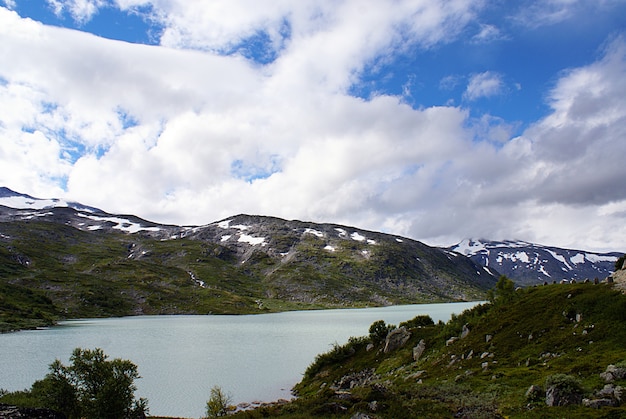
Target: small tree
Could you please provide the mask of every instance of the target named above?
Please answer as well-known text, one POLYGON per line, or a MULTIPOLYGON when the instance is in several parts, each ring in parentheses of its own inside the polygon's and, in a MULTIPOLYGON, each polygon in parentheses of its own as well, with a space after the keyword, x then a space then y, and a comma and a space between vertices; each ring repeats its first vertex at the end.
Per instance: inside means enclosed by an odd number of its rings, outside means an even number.
POLYGON ((387 325, 384 320, 378 320, 371 324, 369 331, 369 336, 372 343, 377 344, 385 340, 389 332, 396 327, 392 325, 387 325))
POLYGON ((148 409, 146 399, 134 400, 134 392, 136 388, 134 380, 139 378, 137 366, 130 361, 120 359, 108 360, 108 356, 99 348, 92 350, 76 348, 70 358, 71 364, 65 367, 58 359, 50 365, 50 373, 42 380, 35 382, 31 389, 32 394, 38 398, 46 407, 63 412, 71 419, 75 418, 102 419, 131 419, 144 418, 148 409))
POLYGON ((618 271, 624 268, 624 263, 626 259, 626 255, 622 255, 622 256, 618 258, 618 259, 615 263, 614 268, 615 266, 615 271, 618 271))
POLYGON ((210 397, 207 402, 206 409, 207 417, 210 418, 222 417, 227 415, 230 406, 232 402, 232 397, 224 392, 219 386, 213 386, 210 391, 210 397))
POLYGON ((515 286, 514 282, 504 275, 501 275, 499 279, 494 288, 488 291, 487 296, 488 299, 493 305, 509 303, 514 299, 515 293, 515 286))

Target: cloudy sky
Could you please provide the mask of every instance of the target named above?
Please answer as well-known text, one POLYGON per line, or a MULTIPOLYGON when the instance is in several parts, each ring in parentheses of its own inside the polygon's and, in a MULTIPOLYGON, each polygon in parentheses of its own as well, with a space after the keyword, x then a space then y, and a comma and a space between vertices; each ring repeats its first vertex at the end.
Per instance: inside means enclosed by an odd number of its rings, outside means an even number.
POLYGON ((519 0, 127 0, 0 0, 0 185, 42 198, 66 198, 116 213, 135 214, 154 221, 181 224, 206 224, 241 212, 320 222, 332 222, 403 235, 434 245, 451 245, 465 238, 516 239, 576 249, 626 251, 626 0, 519 0))

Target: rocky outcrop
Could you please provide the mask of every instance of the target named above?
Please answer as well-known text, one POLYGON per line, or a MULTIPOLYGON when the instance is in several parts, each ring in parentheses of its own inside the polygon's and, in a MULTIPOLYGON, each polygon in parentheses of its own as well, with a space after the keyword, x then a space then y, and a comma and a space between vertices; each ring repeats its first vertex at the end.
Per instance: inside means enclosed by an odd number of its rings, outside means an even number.
POLYGON ((626 368, 622 367, 618 367, 614 365, 610 365, 606 367, 606 371, 600 374, 600 376, 605 382, 610 383, 616 380, 621 380, 626 379, 626 368))
POLYGON ((416 347, 413 348, 413 357, 414 361, 418 361, 423 353, 426 347, 425 341, 422 338, 416 347))
POLYGON ((22 408, 4 404, 0 404, 0 419, 67 419, 65 415, 48 409, 26 408, 22 408))
POLYGON ((407 327, 402 326, 393 330, 387 335, 384 349, 384 353, 388 353, 393 351, 405 345, 410 338, 411 334, 406 328, 407 327))

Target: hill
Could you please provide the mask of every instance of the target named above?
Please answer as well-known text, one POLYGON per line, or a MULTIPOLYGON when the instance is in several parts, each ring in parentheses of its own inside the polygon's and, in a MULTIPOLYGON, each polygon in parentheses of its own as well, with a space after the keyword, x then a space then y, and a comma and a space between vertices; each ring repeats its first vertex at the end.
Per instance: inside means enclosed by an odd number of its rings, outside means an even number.
POLYGON ((319 355, 307 370, 302 381, 294 388, 300 398, 286 405, 271 406, 235 415, 248 418, 269 417, 299 418, 312 416, 325 418, 505 418, 620 418, 626 416, 623 386, 626 382, 626 296, 615 290, 613 284, 578 283, 540 286, 497 294, 492 303, 480 305, 453 318, 447 323, 432 324, 429 318, 422 316, 401 324, 399 328, 389 325, 382 329, 387 335, 381 334, 381 324, 373 324, 369 336, 351 339, 344 345, 337 345, 328 353, 319 355))
POLYGON ((507 276, 521 286, 541 285, 545 282, 578 281, 600 279, 604 279, 613 272, 615 263, 624 252, 615 252, 601 253, 546 246, 520 241, 498 241, 467 239, 447 249, 469 257, 478 264, 507 276))
POLYGON ((158 224, 134 216, 109 214, 96 208, 57 200, 41 200, 5 189, 0 193, 0 238, 0 331, 50 324, 60 318, 94 317, 148 314, 258 313, 303 308, 346 307, 483 299, 496 280, 493 275, 464 256, 408 239, 346 226, 285 220, 271 217, 240 215, 207 225, 190 227, 158 224))

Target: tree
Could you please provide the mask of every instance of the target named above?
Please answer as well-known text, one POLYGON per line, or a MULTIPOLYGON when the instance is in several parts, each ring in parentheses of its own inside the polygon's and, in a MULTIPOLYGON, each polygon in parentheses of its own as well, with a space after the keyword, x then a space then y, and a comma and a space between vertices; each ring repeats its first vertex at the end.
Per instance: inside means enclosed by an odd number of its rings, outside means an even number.
POLYGON ((63 412, 68 418, 109 419, 131 419, 144 418, 148 409, 146 399, 134 400, 134 393, 135 389, 134 380, 140 378, 137 370, 137 366, 130 361, 119 359, 108 360, 108 356, 99 348, 92 350, 76 348, 70 358, 71 365, 65 366, 58 359, 50 365, 50 371, 43 380, 38 381, 33 384, 31 391, 46 407, 63 412))
POLYGON ((384 320, 378 320, 371 324, 369 331, 369 336, 373 344, 377 344, 385 340, 389 332, 396 327, 392 325, 387 325, 384 320))
POLYGON ((626 255, 621 255, 623 256, 619 257, 614 266, 616 271, 620 270, 624 268, 624 263, 626 259, 626 255))
POLYGON ((488 291, 487 297, 490 302, 495 305, 509 303, 514 299, 515 293, 515 286, 514 282, 504 275, 501 275, 499 279, 494 288, 488 291))
POLYGON ((213 386, 210 391, 210 397, 207 402, 206 409, 207 417, 210 418, 222 417, 227 415, 230 406, 232 402, 231 396, 227 394, 218 386, 213 386))

